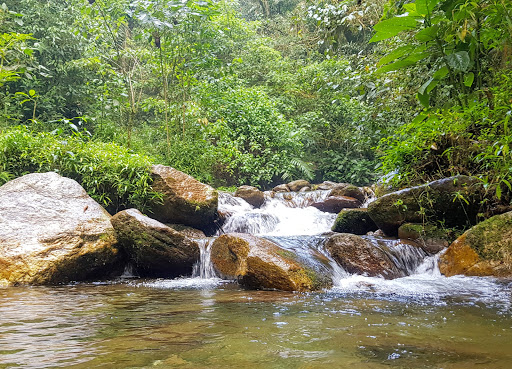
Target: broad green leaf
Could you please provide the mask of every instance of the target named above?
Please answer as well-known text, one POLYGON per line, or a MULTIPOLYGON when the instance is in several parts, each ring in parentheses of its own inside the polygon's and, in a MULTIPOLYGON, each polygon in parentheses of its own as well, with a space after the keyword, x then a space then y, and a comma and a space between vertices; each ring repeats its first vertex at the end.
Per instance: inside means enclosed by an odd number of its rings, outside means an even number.
POLYGON ((449 69, 445 66, 444 66, 438 70, 434 73, 433 78, 437 80, 441 80, 445 78, 448 74, 449 73, 449 69))
POLYGON ((415 49, 413 45, 409 45, 405 46, 399 47, 379 60, 377 66, 379 66, 387 64, 401 57, 411 51, 415 49))
POLYGON ((432 14, 435 7, 438 4, 440 0, 416 0, 415 5, 416 3, 416 11, 423 16, 432 14))
POLYGON ((416 39, 423 42, 428 42, 434 40, 435 40, 436 36, 437 36, 439 27, 436 25, 433 26, 425 28, 418 32, 415 36, 416 39))
POLYGON ((420 112, 412 121, 411 123, 413 124, 417 124, 423 122, 428 116, 428 114, 424 112, 420 112))
POLYGON ((474 79, 474 74, 472 71, 464 76, 464 84, 466 87, 470 87, 473 83, 474 79))
POLYGON ((420 15, 416 10, 416 4, 414 3, 407 3, 409 4, 404 4, 403 7, 407 12, 409 16, 420 16, 420 15))
POLYGON ((380 22, 373 27, 376 33, 369 42, 375 42, 383 40, 389 38, 393 37, 399 34, 400 32, 413 29, 417 26, 417 22, 415 18, 411 16, 405 16, 403 17, 394 17, 380 22))
POLYGON ((29 89, 29 94, 30 96, 34 96, 36 94, 35 90, 31 89, 30 91, 29 89))
POLYGON ((497 184, 496 189, 496 196, 499 200, 501 199, 501 195, 502 193, 500 184, 497 184))
POLYGON ((421 52, 423 53, 419 53, 410 55, 406 58, 382 67, 377 70, 377 73, 383 73, 396 70, 405 68, 415 64, 419 61, 429 56, 429 53, 427 53, 421 52))
POLYGON ((417 97, 421 104, 426 108, 430 107, 429 106, 429 95, 427 94, 420 94, 418 91, 417 96, 417 97))
POLYGON ((448 64, 453 70, 463 72, 467 71, 470 65, 470 58, 468 52, 464 51, 460 51, 446 56, 446 59, 448 64))
POLYGON ((431 78, 421 86, 418 91, 421 94, 428 94, 436 87, 439 82, 440 81, 433 78, 431 78))

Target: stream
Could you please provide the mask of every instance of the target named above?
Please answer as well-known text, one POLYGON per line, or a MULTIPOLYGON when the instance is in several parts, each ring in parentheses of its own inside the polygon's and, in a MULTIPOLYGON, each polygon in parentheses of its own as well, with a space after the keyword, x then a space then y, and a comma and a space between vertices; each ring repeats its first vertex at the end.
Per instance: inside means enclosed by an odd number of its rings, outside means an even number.
POLYGON ((0 287, 0 368, 326 368, 510 368, 512 361, 512 281, 490 278, 457 276, 448 278, 441 275, 437 266, 438 255, 432 255, 401 241, 368 235, 364 237, 388 254, 405 276, 394 280, 350 274, 338 266, 322 248, 336 215, 322 212, 308 205, 325 197, 325 190, 308 193, 279 194, 274 198, 268 198, 261 209, 254 209, 242 200, 226 194, 221 194, 219 209, 230 216, 219 233, 244 232, 268 238, 312 263, 313 255, 321 253, 331 261, 316 267, 327 268, 333 282, 332 289, 309 294, 272 291, 250 291, 241 289, 235 282, 218 279, 209 260, 209 238, 201 241, 201 261, 194 267, 193 276, 170 280, 135 279, 129 267, 118 279, 92 283, 81 283, 50 287, 0 287))

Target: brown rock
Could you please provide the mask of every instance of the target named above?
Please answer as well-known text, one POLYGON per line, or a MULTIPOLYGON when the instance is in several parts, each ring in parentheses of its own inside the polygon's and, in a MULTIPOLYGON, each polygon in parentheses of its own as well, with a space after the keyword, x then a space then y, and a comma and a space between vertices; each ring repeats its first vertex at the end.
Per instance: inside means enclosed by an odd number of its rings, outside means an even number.
POLYGON ((287 184, 280 184, 282 185, 275 186, 273 189, 274 192, 290 192, 290 189, 287 184))
POLYGON ((360 188, 350 184, 349 184, 342 186, 333 188, 330 193, 329 196, 345 196, 355 198, 361 202, 365 202, 365 194, 360 188))
POLYGON ((308 181, 304 180, 297 180, 289 183, 287 185, 290 190, 290 191, 297 192, 302 188, 305 187, 311 187, 311 185, 308 181))
POLYGON ((109 214, 87 194, 83 188, 75 181, 52 172, 29 174, 11 181, 0 187, 0 284, 51 284, 105 277, 113 270, 119 256, 109 214))
POLYGON ((251 186, 240 186, 236 191, 234 195, 235 197, 239 197, 243 199, 248 203, 256 208, 261 207, 265 201, 264 193, 255 187, 251 186))
POLYGON ((467 231, 450 245, 446 252, 441 257, 439 263, 440 270, 444 275, 449 276, 460 274, 471 276, 485 276, 508 277, 512 276, 512 211, 508 213, 497 215, 482 222, 467 231))
POLYGON ((233 233, 220 236, 211 246, 211 260, 217 272, 228 278, 237 278, 242 285, 255 289, 275 289, 287 291, 310 291, 322 287, 314 271, 305 267, 298 262, 292 252, 282 249, 274 243, 265 239, 246 234, 233 233))
POLYGON ((202 230, 210 234, 215 231, 214 221, 217 213, 218 199, 218 194, 216 190, 209 186, 198 181, 192 177, 171 167, 160 165, 152 166, 152 174, 154 181, 151 187, 158 192, 163 193, 163 203, 154 205, 152 209, 153 216, 158 220, 164 223, 178 223, 194 227, 202 230))
POLYGON ((368 241, 356 235, 345 233, 341 233, 332 236, 328 239, 325 245, 326 249, 337 263, 349 273, 364 274, 370 276, 381 276, 387 279, 391 279, 403 276, 395 265, 383 251, 373 245, 368 241))
POLYGON ((120 244, 132 261, 140 276, 159 277, 174 277, 191 274, 193 266, 199 259, 199 247, 197 243, 191 240, 181 233, 159 222, 144 215, 134 208, 118 212, 111 220, 120 244))
POLYGON ((345 196, 332 196, 322 201, 311 204, 314 207, 324 212, 337 213, 346 208, 356 208, 361 205, 360 201, 354 198, 345 196))
POLYGON ((398 238, 411 240, 418 244, 427 252, 431 254, 435 254, 449 246, 452 241, 456 238, 455 234, 451 231, 445 231, 431 224, 425 224, 405 223, 398 228, 398 238))

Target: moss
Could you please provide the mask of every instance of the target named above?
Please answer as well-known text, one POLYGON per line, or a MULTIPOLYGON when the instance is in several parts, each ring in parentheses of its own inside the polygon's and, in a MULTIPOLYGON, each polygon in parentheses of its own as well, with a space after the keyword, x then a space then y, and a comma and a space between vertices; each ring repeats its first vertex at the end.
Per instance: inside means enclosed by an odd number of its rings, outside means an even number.
POLYGON ((510 238, 512 231, 512 217, 511 213, 504 214, 495 216, 482 222, 468 231, 467 234, 466 239, 468 243, 477 253, 483 260, 501 260, 512 257, 512 239, 510 238))

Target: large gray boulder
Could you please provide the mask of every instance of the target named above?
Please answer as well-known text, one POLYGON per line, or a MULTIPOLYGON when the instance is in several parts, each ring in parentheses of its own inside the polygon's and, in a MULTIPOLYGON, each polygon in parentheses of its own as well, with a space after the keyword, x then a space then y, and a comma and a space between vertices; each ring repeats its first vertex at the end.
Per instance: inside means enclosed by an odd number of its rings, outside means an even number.
POLYGON ((435 181, 419 186, 405 189, 384 195, 368 205, 368 213, 373 220, 384 233, 390 236, 397 236, 400 225, 407 223, 422 223, 426 220, 432 219, 443 222, 446 227, 462 227, 476 223, 481 200, 483 187, 478 179, 461 175, 435 181))
POLYGON ((11 181, 0 187, 0 284, 54 284, 103 277, 111 271, 118 260, 118 250, 115 246, 116 242, 109 214, 87 194, 85 190, 75 181, 51 172, 29 174, 11 181))
POLYGON ((199 248, 198 244, 181 233, 159 222, 144 215, 136 209, 128 209, 115 214, 111 221, 116 233, 120 246, 128 255, 140 276, 157 277, 174 277, 191 274, 194 265, 199 259, 199 248))
POLYGON ((151 170, 153 180, 152 189, 163 194, 163 202, 154 205, 152 209, 152 216, 156 219, 164 223, 175 223, 187 225, 204 231, 211 235, 215 230, 215 226, 214 222, 217 216, 218 198, 218 192, 212 187, 202 183, 190 176, 173 168, 162 165, 154 165, 151 170))
POLYGON ((354 234, 340 233, 330 237, 325 244, 326 249, 337 263, 346 271, 350 273, 361 274, 369 276, 380 276, 386 279, 391 279, 403 276, 403 274, 386 254, 386 253, 365 239, 354 234))

